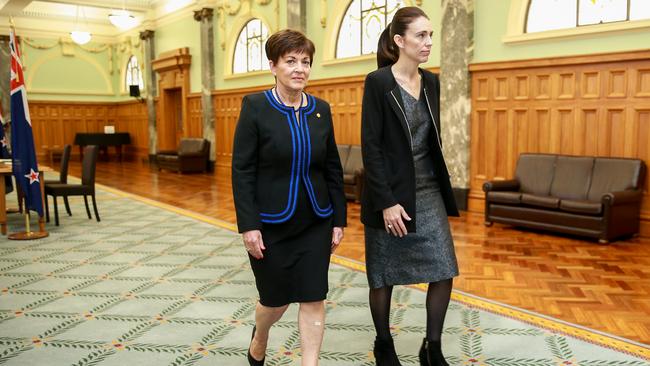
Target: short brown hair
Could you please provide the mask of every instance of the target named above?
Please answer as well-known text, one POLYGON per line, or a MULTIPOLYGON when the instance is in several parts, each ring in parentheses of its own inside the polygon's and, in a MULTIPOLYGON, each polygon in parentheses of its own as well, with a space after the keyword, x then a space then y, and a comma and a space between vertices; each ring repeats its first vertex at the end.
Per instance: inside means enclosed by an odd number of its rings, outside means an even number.
POLYGON ((313 55, 315 52, 315 48, 314 43, 310 40, 302 33, 298 31, 290 29, 284 29, 273 34, 267 39, 265 48, 267 59, 271 60, 275 64, 277 65, 279 58, 291 52, 306 53, 310 58, 310 66, 313 62, 313 55))

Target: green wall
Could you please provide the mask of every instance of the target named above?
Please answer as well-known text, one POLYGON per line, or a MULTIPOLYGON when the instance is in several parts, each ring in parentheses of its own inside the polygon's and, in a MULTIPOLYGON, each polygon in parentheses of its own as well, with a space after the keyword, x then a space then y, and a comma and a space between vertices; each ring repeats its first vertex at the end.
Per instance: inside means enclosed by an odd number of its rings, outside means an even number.
POLYGON ((27 84, 27 92, 30 100, 96 101, 117 101, 131 99, 123 86, 123 73, 128 59, 132 54, 142 60, 142 51, 137 37, 124 37, 119 43, 112 45, 110 50, 103 44, 91 42, 82 46, 67 42, 67 40, 41 38, 35 39, 30 39, 29 43, 22 42, 23 59, 27 84))
MULTIPOLYGON (((261 75, 237 77, 233 78, 223 78, 226 73, 226 67, 233 56, 232 54, 227 54, 228 49, 223 50, 221 44, 224 39, 226 44, 235 42, 243 26, 243 22, 250 19, 258 14, 263 14, 263 20, 269 29, 270 34, 286 27, 287 22, 286 11, 286 1, 274 0, 266 5, 260 5, 255 2, 251 1, 251 7, 250 11, 243 9, 237 14, 232 16, 228 15, 225 20, 224 33, 219 24, 219 18, 215 17, 214 31, 215 51, 215 88, 219 90, 239 88, 271 84, 274 82, 270 72, 261 75), (279 16, 275 10, 279 4, 279 16)), ((307 3, 316 2, 312 0, 307 3)))
MULTIPOLYGON (((91 43, 82 47, 72 44, 68 46, 74 55, 63 55, 63 45, 55 38, 32 39, 31 42, 49 49, 38 49, 23 43, 23 52, 25 56, 26 76, 31 82, 27 91, 31 100, 104 101, 132 100, 123 88, 123 71, 129 56, 134 54, 143 62, 143 48, 138 36, 138 30, 134 30, 113 44, 111 57, 108 51, 92 52, 87 50, 99 48, 103 44, 91 43)), ((475 0, 475 38, 473 63, 633 50, 649 48, 650 30, 627 31, 608 34, 586 35, 576 38, 567 38, 506 45, 501 41, 506 31, 511 0, 475 0)), ((273 79, 269 72, 261 75, 237 77, 224 77, 225 66, 232 55, 221 48, 222 39, 229 43, 234 42, 245 20, 261 14, 272 32, 286 27, 286 1, 272 0, 268 5, 260 5, 255 1, 245 2, 237 15, 226 15, 224 31, 220 27, 221 19, 216 8, 214 13, 215 79, 216 89, 223 90, 272 84, 273 79), (276 10, 279 1, 279 17, 276 10)), ((350 76, 364 75, 376 68, 375 59, 324 65, 326 37, 330 34, 336 38, 335 32, 321 26, 321 1, 307 1, 307 36, 317 45, 311 80, 350 76)), ((192 64, 190 68, 190 92, 201 92, 201 64, 200 23, 193 19, 192 14, 188 12, 186 16, 156 28, 154 37, 156 54, 182 47, 188 47, 192 56, 192 64)), ((430 60, 424 67, 439 66, 439 47, 441 15, 440 0, 423 1, 422 7, 430 17, 433 25, 435 42, 430 60)), ((332 25, 336 15, 346 10, 335 0, 327 0, 328 28, 332 25)))
MULTIPOLYGON (((329 65, 322 65, 321 63, 326 55, 324 54, 326 38, 328 34, 328 29, 322 27, 320 22, 321 14, 320 3, 309 1, 307 8, 307 15, 308 19, 307 32, 308 37, 314 41, 317 51, 311 77, 311 80, 350 76, 364 75, 376 69, 376 57, 369 60, 359 61, 329 65)), ((433 67, 439 65, 440 42, 440 27, 441 19, 440 0, 429 0, 423 2, 422 8, 429 17, 431 21, 434 33, 432 50, 429 62, 423 65, 423 67, 433 67)), ((336 18, 336 14, 344 13, 347 9, 343 8, 337 9, 335 1, 328 1, 328 17, 332 17, 336 18)), ((337 31, 329 33, 336 39, 337 31)), ((337 29, 340 24, 335 24, 337 29)))
POLYGON ((650 47, 650 30, 617 32, 608 34, 583 35, 578 38, 568 38, 538 41, 522 44, 507 45, 502 42, 502 38, 506 33, 511 0, 475 0, 475 37, 473 63, 496 61, 528 59, 557 56, 576 55, 647 49, 650 47))
MULTIPOLYGON (((316 49, 310 80, 314 80, 350 76, 364 75, 376 69, 376 59, 363 60, 329 65, 322 64, 326 57, 325 52, 326 37, 329 33, 336 38, 336 32, 328 32, 329 28, 323 28, 321 24, 321 1, 307 1, 307 24, 306 35, 314 42, 316 49)), ((248 87, 274 83, 273 77, 269 74, 235 78, 224 80, 223 74, 227 57, 233 57, 226 54, 219 46, 218 36, 214 35, 217 43, 216 64, 216 89, 230 89, 248 87)), ((440 50, 439 46, 441 15, 440 0, 429 0, 423 2, 422 7, 429 16, 431 20, 434 32, 434 42, 430 59, 425 67, 439 66, 439 56, 440 50)), ((337 8, 337 1, 331 0, 327 2, 327 16, 335 18, 337 14, 346 12, 346 8, 337 8)), ((228 32, 227 36, 229 40, 237 37, 240 30, 229 27, 233 22, 232 16, 228 18, 226 28, 228 32)), ((252 9, 268 12, 268 19, 275 19, 275 15, 271 11, 276 6, 272 3, 263 8, 258 6, 252 9)), ((286 27, 286 12, 283 1, 280 8, 281 16, 280 20, 281 28, 286 27)), ((220 31, 215 24, 215 32, 220 31)))
POLYGON ((201 92, 201 55, 200 32, 200 23, 194 20, 192 14, 188 15, 180 19, 160 27, 156 28, 154 37, 156 58, 163 52, 185 47, 189 47, 189 51, 192 58, 190 68, 190 88, 191 92, 201 92))

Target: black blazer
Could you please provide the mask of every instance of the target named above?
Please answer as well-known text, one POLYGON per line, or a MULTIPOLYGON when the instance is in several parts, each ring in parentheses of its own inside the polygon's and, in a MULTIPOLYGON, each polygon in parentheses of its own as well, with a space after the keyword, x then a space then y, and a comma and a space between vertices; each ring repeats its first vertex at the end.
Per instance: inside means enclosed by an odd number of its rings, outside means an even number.
POLYGON ((344 194, 342 168, 335 140, 329 104, 308 94, 308 104, 300 109, 300 124, 296 119, 293 108, 278 103, 269 91, 248 95, 243 98, 240 114, 235 133, 232 160, 232 185, 239 232, 262 229, 262 223, 282 223, 292 218, 296 206, 299 184, 303 184, 315 213, 319 217, 333 217, 333 226, 342 227, 346 225, 346 203, 344 194))
MULTIPOLYGON (((362 126, 361 131, 362 151, 365 174, 364 191, 362 195, 361 221, 366 225, 377 228, 384 228, 383 214, 382 210, 400 203, 412 220, 404 222, 409 233, 416 231, 415 222, 416 215, 415 176, 410 129, 404 111, 403 103, 398 85, 388 65, 368 74, 365 81, 362 111, 362 126)), ((442 152, 442 145, 440 133, 439 80, 436 74, 420 69, 426 102, 434 123, 429 140, 431 154, 434 161, 434 171, 439 183, 448 216, 459 216, 450 181, 449 174, 442 152)))

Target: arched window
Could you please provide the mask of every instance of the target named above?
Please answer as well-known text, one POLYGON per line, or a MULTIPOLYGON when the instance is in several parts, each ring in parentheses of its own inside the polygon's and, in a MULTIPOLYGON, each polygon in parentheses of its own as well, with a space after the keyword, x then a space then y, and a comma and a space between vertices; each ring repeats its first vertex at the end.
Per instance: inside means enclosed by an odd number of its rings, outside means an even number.
POLYGON ((650 19, 650 1, 646 0, 531 0, 529 6, 527 17, 526 32, 530 33, 550 30, 571 28, 597 24, 628 21, 644 19, 650 19))
POLYGON ((269 36, 269 32, 267 26, 259 19, 252 19, 246 23, 241 31, 236 43, 233 62, 233 73, 244 73, 253 71, 268 70, 269 68, 268 60, 265 53, 265 43, 269 36))
POLYGON ((376 53, 378 40, 381 33, 391 21, 396 11, 405 4, 403 0, 353 0, 349 5, 341 23, 337 37, 336 58, 342 58, 358 56, 367 54, 376 53))
POLYGON ((140 90, 143 90, 144 85, 143 80, 142 72, 138 63, 137 57, 134 55, 129 58, 126 69, 125 82, 125 90, 129 90, 130 85, 138 85, 140 90))

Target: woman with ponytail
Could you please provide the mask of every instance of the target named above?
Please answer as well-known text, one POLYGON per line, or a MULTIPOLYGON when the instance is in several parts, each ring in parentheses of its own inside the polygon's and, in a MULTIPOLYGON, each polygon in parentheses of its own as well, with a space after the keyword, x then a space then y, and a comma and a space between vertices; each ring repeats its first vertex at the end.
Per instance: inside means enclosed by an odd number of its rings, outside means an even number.
POLYGON ((453 277, 459 274, 447 216, 459 216, 442 151, 439 107, 440 89, 438 76, 418 67, 427 61, 432 47, 432 26, 426 14, 418 7, 404 7, 397 11, 391 23, 381 35, 378 46, 377 59, 379 69, 369 74, 365 81, 362 111, 362 148, 365 171, 365 182, 362 202, 361 219, 365 226, 366 264, 370 290, 369 299, 371 311, 377 334, 374 346, 376 365, 400 365, 388 326, 393 285, 429 283, 426 301, 426 333, 419 354, 420 364, 430 366, 448 366, 442 353, 441 336, 445 316, 451 293, 453 277))

